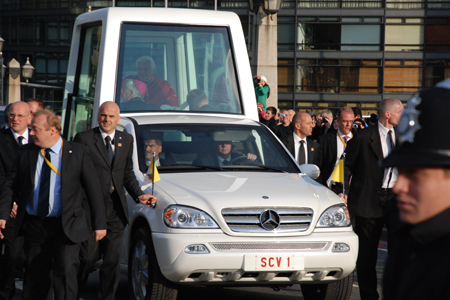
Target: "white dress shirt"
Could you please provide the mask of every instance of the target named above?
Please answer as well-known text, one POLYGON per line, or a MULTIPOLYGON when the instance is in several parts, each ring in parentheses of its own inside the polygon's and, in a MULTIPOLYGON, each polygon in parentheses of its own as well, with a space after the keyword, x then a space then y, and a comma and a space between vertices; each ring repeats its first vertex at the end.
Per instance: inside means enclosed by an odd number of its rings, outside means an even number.
MULTIPOLYGON (((388 132, 390 130, 385 127, 379 122, 378 121, 378 125, 381 142, 382 149, 383 155, 384 158, 388 156, 391 152, 392 151, 389 139, 388 132)), ((388 187, 389 175, 391 168, 386 168, 384 171, 384 175, 383 179, 382 188, 392 188, 394 185, 396 181, 398 176, 398 172, 397 168, 393 168, 392 176, 388 187)), ((392 133, 392 139, 395 146, 395 144, 396 138, 394 129, 391 129, 392 133)))
MULTIPOLYGON (((353 136, 351 132, 347 135, 343 135, 343 133, 338 130, 336 134, 337 148, 337 154, 336 158, 335 165, 336 166, 341 158, 341 157, 344 152, 346 145, 344 145, 344 137, 347 136, 347 143, 353 136)), ((331 174, 327 181, 327 186, 330 187, 333 182, 331 180, 332 174, 331 174)))
POLYGON ((11 130, 16 141, 18 144, 18 138, 21 136, 23 137, 22 144, 23 145, 28 144, 29 142, 29 131, 27 127, 26 129, 22 135, 18 135, 20 134, 16 133, 11 127, 11 130))
POLYGON ((307 142, 306 137, 303 139, 302 139, 297 135, 294 133, 293 132, 294 146, 295 159, 298 163, 299 159, 298 154, 299 154, 300 144, 301 146, 300 141, 304 140, 303 141, 305 142, 304 146, 305 154, 305 161, 306 165, 308 163, 308 159, 307 142))
MULTIPOLYGON (((115 144, 114 139, 115 135, 115 131, 109 135, 111 139, 111 145, 114 155, 115 153, 115 144)), ((103 142, 106 148, 106 143, 105 139, 108 135, 99 128, 100 131, 103 139, 103 142)))

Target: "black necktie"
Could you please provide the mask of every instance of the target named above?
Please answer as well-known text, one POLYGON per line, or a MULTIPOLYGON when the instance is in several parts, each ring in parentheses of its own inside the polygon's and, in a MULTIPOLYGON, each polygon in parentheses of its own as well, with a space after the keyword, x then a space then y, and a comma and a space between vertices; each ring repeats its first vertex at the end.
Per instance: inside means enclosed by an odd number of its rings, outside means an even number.
POLYGON ((21 146, 23 145, 23 141, 24 137, 22 136, 20 136, 16 139, 18 139, 18 145, 21 146))
MULTIPOLYGON (((48 215, 49 205, 50 183, 51 171, 50 167, 44 159, 41 171, 40 183, 38 203, 37 214, 38 218, 44 219, 48 215)), ((45 158, 51 163, 50 149, 45 149, 45 158)))
MULTIPOLYGON (((392 130, 389 130, 388 133, 389 142, 391 147, 391 149, 389 153, 393 151, 395 145, 394 144, 392 136, 392 130)), ((392 177, 393 169, 391 166, 389 173, 388 182, 386 188, 389 188, 389 185, 392 177)))
POLYGON ((105 140, 106 142, 106 148, 108 155, 110 164, 112 165, 114 157, 114 155, 111 144, 111 140, 110 136, 106 136, 105 140))
MULTIPOLYGON (((105 139, 106 143, 106 147, 109 159, 109 161, 112 168, 113 163, 114 155, 111 144, 111 140, 110 136, 106 136, 105 139)), ((111 179, 111 180, 109 192, 112 193, 114 192, 114 184, 112 178, 111 179)))
POLYGON ((225 160, 221 163, 224 165, 230 165, 230 161, 226 160, 225 160))
POLYGON ((299 165, 305 164, 306 163, 305 150, 305 141, 301 139, 300 144, 298 156, 298 159, 299 165))

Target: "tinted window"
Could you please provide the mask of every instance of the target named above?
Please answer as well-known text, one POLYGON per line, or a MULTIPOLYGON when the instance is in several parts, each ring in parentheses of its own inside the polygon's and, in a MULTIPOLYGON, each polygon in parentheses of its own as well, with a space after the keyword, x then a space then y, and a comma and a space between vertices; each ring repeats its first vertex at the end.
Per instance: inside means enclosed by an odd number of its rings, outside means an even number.
POLYGON ((184 170, 193 171, 226 170, 243 171, 260 170, 275 171, 267 168, 272 168, 288 172, 299 173, 298 169, 281 145, 264 126, 240 126, 205 124, 179 124, 165 125, 142 125, 137 127, 137 141, 140 169, 145 173, 151 162, 154 152, 158 153, 159 165, 160 172, 176 172, 184 170))

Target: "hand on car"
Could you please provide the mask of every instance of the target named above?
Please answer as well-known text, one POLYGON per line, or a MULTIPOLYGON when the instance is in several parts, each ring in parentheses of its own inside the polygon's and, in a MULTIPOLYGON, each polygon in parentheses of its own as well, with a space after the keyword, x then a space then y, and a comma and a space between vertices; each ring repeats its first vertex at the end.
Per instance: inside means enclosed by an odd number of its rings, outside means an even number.
POLYGON ((343 193, 339 193, 338 196, 343 200, 346 205, 347 205, 347 201, 348 195, 343 195, 343 193))
POLYGON ((143 204, 149 206, 147 207, 151 207, 156 204, 157 198, 156 196, 148 194, 144 194, 139 197, 139 201, 143 204))

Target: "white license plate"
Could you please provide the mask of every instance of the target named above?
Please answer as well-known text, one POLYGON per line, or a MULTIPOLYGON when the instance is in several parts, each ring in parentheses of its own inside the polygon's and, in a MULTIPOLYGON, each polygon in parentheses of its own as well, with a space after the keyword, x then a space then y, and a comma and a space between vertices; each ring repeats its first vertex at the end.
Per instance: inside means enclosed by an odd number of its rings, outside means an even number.
POLYGON ((244 271, 259 270, 304 270, 304 255, 268 255, 245 255, 244 260, 244 271))

